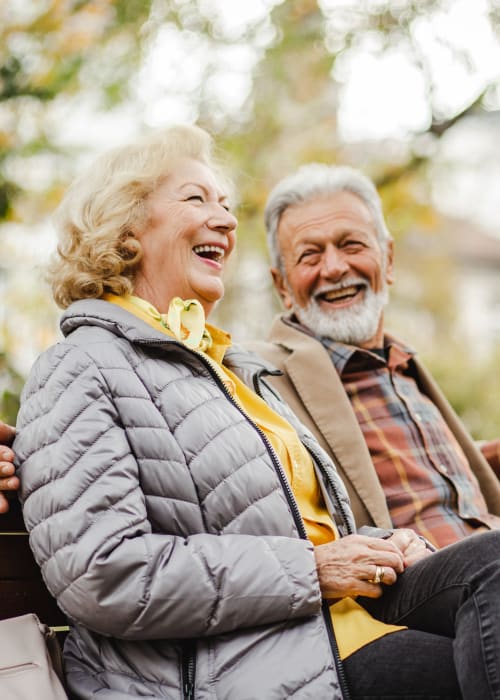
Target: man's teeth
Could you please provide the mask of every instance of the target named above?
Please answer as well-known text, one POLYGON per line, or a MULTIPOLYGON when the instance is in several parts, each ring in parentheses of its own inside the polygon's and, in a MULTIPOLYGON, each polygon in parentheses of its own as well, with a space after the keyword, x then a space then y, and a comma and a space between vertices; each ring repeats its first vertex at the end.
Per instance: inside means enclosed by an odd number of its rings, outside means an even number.
POLYGON ((205 257, 209 257, 218 261, 224 257, 225 252, 223 248, 218 246, 212 245, 201 245, 193 247, 193 249, 196 254, 201 255, 205 257))
POLYGON ((356 295, 359 290, 358 286, 351 286, 336 290, 332 290, 320 296, 327 301, 333 301, 347 297, 351 297, 356 295))

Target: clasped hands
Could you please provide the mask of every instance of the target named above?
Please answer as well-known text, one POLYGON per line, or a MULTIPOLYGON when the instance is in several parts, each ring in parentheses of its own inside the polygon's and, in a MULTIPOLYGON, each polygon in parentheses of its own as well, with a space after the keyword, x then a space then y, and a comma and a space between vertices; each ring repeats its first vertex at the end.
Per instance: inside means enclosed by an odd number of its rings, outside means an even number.
POLYGON ((409 566, 432 553, 414 531, 409 529, 398 529, 388 540, 356 534, 347 536, 326 544, 316 546, 314 550, 317 570, 322 597, 331 600, 347 597, 363 596, 373 598, 381 597, 384 585, 391 585, 395 583, 398 576, 409 566), (376 583, 377 574, 382 574, 382 582, 376 583))

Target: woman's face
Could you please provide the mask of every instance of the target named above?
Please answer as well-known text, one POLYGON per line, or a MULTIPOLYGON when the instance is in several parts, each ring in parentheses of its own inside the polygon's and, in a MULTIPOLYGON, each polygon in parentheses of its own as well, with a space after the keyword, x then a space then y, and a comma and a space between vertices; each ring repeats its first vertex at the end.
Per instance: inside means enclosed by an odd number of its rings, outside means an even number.
POLYGON ((210 168, 201 162, 190 158, 180 160, 174 172, 168 176, 149 198, 147 203, 149 216, 147 223, 137 235, 143 250, 143 255, 135 282, 135 293, 149 301, 163 314, 167 311, 170 300, 176 296, 186 299, 194 298, 199 300, 208 315, 214 304, 223 296, 224 288, 222 277, 225 265, 235 245, 236 218, 229 212, 227 195, 221 190, 215 175, 210 168))

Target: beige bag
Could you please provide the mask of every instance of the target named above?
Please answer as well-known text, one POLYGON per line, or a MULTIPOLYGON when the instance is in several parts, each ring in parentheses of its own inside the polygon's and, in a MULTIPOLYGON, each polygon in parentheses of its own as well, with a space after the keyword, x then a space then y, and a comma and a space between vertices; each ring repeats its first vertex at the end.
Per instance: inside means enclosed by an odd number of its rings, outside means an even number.
POLYGON ((0 620, 0 699, 5 700, 68 700, 62 682, 62 654, 54 631, 40 622, 36 614, 27 614, 22 616, 0 620))

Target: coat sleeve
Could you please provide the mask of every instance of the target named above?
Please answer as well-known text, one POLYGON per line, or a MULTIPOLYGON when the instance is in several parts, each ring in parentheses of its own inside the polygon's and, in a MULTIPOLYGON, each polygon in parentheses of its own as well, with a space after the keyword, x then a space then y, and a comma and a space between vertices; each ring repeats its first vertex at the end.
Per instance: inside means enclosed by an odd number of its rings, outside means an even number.
POLYGON ((273 536, 195 534, 186 538, 153 532, 147 516, 137 459, 132 451, 113 394, 94 361, 80 350, 62 343, 41 356, 32 371, 23 392, 15 448, 21 476, 25 519, 34 553, 48 587, 63 611, 72 619, 101 634, 130 639, 179 638, 218 634, 246 627, 289 620, 319 612, 321 600, 312 545, 306 540, 273 536))
POLYGON ((500 478, 500 438, 492 440, 483 442, 478 445, 483 455, 498 478, 500 478))

